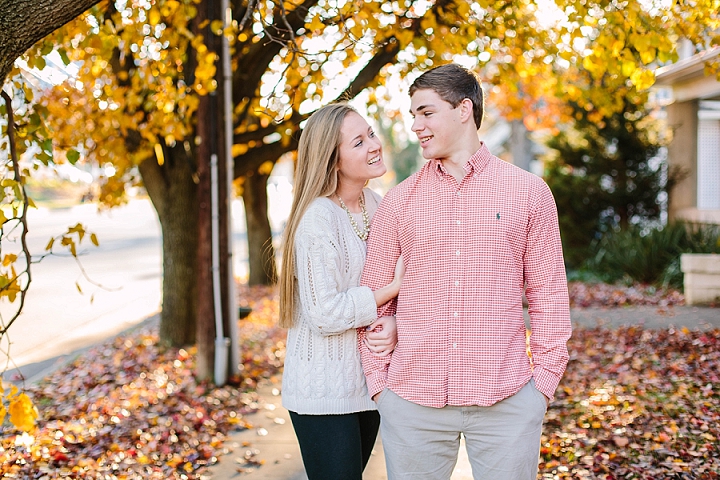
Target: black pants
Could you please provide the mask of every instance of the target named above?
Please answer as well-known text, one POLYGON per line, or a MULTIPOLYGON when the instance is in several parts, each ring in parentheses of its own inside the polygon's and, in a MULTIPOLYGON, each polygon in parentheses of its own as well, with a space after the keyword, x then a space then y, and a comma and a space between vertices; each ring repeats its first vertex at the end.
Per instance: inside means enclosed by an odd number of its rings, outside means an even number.
POLYGON ((301 415, 294 412, 289 412, 300 447, 306 472, 309 480, 362 480, 362 473, 370 457, 376 438, 380 423, 380 417, 377 411, 365 411, 350 414, 336 415, 301 415))

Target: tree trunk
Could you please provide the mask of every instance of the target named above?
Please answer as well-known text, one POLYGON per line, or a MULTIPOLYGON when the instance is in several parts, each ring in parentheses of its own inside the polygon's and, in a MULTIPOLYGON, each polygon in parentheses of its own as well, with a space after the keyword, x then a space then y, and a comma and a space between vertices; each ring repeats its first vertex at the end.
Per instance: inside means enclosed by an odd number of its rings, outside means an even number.
POLYGON ((0 2, 0 85, 3 83, 15 60, 24 53, 37 42, 58 28, 69 22, 101 0, 16 0, 0 2))
POLYGON ((254 172, 245 177, 243 192, 243 199, 245 207, 248 241, 249 263, 249 285, 273 285, 276 281, 277 273, 275 259, 275 252, 272 240, 272 234, 268 216, 267 183, 269 175, 265 175, 254 172))
POLYGON ((197 186, 193 178, 195 171, 194 162, 181 144, 171 148, 164 148, 164 164, 159 166, 155 158, 149 159, 140 164, 139 168, 147 191, 157 211, 162 230, 163 256, 163 299, 160 326, 160 341, 173 346, 194 345, 196 337, 196 303, 198 287, 197 276, 198 218, 197 186))

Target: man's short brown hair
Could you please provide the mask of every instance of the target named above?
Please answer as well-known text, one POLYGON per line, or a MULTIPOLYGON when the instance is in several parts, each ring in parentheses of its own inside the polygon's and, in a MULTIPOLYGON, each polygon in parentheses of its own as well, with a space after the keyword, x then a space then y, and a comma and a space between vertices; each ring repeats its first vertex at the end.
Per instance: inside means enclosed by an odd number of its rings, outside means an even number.
POLYGON ((417 90, 433 90, 445 101, 449 103, 455 108, 466 98, 471 100, 473 104, 473 116, 476 127, 480 128, 482 121, 484 109, 484 103, 482 87, 476 75, 469 70, 459 65, 452 63, 436 67, 424 73, 414 81, 410 87, 409 92, 411 98, 417 90))

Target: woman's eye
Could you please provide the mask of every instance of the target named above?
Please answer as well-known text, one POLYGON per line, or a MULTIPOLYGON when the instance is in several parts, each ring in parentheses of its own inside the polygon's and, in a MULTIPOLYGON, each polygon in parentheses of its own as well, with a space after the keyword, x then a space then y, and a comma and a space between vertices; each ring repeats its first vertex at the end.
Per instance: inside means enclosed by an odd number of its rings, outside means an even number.
POLYGON ((355 147, 361 146, 363 142, 362 141, 358 141, 355 145, 355 147))

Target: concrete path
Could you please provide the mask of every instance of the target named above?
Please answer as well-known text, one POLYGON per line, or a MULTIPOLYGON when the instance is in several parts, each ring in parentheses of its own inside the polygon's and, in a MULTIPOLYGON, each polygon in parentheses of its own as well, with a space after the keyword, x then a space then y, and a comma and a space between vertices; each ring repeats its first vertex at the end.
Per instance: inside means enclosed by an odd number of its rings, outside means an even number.
MULTIPOLYGON (((227 452, 211 470, 211 480, 306 480, 299 449, 287 411, 281 407, 280 385, 265 385, 258 389, 260 397, 260 411, 247 417, 253 426, 249 429, 232 433, 226 444, 227 452), (258 460, 264 463, 260 466, 248 468, 244 459, 248 450, 258 460)), ((666 308, 648 307, 590 308, 572 310, 571 317, 575 327, 586 327, 601 326, 612 328, 628 325, 641 325, 650 329, 674 328, 705 329, 720 328, 720 308, 713 308, 684 306, 666 308)), ((381 438, 376 443, 373 455, 364 474, 364 480, 387 480, 381 438)), ((461 443, 458 461, 451 480, 472 480, 472 474, 465 450, 461 443)))

